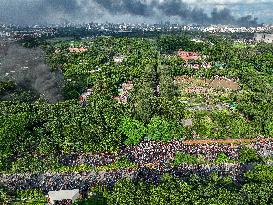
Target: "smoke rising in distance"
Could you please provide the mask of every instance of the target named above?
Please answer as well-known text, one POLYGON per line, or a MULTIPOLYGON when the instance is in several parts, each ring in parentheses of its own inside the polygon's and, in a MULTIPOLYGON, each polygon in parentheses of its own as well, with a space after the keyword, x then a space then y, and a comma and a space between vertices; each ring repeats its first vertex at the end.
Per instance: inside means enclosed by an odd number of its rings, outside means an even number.
POLYGON ((134 23, 142 22, 153 23, 175 19, 183 23, 210 24, 229 24, 243 26, 254 26, 258 24, 258 19, 255 17, 259 17, 259 23, 269 19, 272 12, 267 13, 273 5, 273 0, 262 0, 258 3, 252 0, 223 0, 219 1, 211 0, 158 0, 0 0, 0 23, 7 23, 26 24, 30 25, 37 24, 52 24, 69 22, 76 23, 102 22, 106 21, 116 23, 127 21, 134 23), (268 19, 263 19, 264 16, 268 19))

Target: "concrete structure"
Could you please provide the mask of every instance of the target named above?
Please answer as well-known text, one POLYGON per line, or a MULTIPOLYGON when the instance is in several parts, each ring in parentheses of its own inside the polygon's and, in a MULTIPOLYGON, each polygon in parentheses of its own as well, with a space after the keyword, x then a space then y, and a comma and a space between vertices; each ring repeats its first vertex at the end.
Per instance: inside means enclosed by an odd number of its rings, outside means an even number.
POLYGON ((192 127, 193 125, 193 119, 184 119, 183 118, 182 123, 185 127, 192 127))
POLYGON ((75 189, 73 190, 65 190, 53 191, 49 191, 48 196, 48 201, 50 205, 65 204, 72 204, 75 200, 80 198, 80 196, 79 189, 75 189))
POLYGON ((255 33, 254 36, 254 41, 258 42, 273 43, 273 34, 259 33, 255 33))
POLYGON ((87 91, 81 94, 80 99, 80 104, 83 106, 87 105, 87 101, 88 97, 90 97, 92 95, 93 89, 91 88, 89 89, 87 89, 87 91))
POLYGON ((123 61, 126 57, 127 56, 122 55, 121 56, 117 56, 113 57, 114 62, 117 63, 122 63, 123 61))

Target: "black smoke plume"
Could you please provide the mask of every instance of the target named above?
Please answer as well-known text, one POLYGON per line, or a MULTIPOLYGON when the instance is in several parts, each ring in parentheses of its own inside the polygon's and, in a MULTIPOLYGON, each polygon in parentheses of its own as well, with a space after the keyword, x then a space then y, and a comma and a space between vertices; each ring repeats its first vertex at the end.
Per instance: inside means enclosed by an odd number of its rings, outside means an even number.
POLYGON ((152 16, 153 14, 152 8, 151 4, 145 3, 144 1, 138 0, 129 1, 131 0, 115 0, 117 1, 109 0, 94 0, 94 2, 105 9, 110 13, 114 15, 127 14, 135 15, 140 16, 152 16))
POLYGON ((63 99, 61 91, 62 74, 57 72, 51 72, 50 68, 45 64, 44 59, 44 55, 42 50, 38 48, 32 49, 25 48, 18 45, 13 44, 2 46, 4 48, 0 54, 0 80, 10 80, 15 82, 18 86, 23 87, 30 90, 34 90, 44 99, 51 103, 53 103, 63 99))
POLYGON ((231 10, 225 8, 221 10, 214 9, 209 16, 202 8, 191 7, 186 3, 180 0, 166 0, 160 3, 159 1, 154 0, 149 3, 139 0, 93 0, 98 4, 112 14, 125 14, 145 16, 151 16, 151 17, 157 13, 161 13, 162 17, 180 17, 181 21, 188 23, 207 24, 229 24, 239 26, 258 26, 257 19, 249 15, 238 18, 233 16, 231 10))
POLYGON ((0 22, 3 21, 24 24, 47 23, 60 23, 65 22, 86 23, 96 20, 106 20, 110 21, 114 19, 124 19, 124 15, 128 15, 132 17, 143 17, 144 20, 152 19, 156 21, 161 21, 168 20, 169 17, 177 17, 184 23, 209 24, 228 24, 240 26, 258 26, 257 19, 250 16, 235 17, 229 9, 225 8, 220 10, 214 9, 209 15, 201 8, 190 5, 184 0, 166 0, 162 1, 156 0, 0 0, 3 2, 0 6, 0 22))

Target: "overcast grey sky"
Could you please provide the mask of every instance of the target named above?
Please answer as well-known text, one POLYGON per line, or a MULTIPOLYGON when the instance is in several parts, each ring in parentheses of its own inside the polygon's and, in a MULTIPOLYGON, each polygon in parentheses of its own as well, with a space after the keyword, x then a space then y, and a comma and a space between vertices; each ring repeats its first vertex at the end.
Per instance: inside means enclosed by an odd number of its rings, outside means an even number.
POLYGON ((247 15, 250 15, 258 18, 258 22, 273 23, 273 0, 0 0, 0 22, 5 23, 30 24, 47 23, 53 23, 74 22, 78 23, 95 22, 140 22, 155 23, 167 20, 192 23, 212 23, 235 24, 242 24, 255 23, 255 21, 247 15), (219 9, 213 11, 215 8, 219 9))

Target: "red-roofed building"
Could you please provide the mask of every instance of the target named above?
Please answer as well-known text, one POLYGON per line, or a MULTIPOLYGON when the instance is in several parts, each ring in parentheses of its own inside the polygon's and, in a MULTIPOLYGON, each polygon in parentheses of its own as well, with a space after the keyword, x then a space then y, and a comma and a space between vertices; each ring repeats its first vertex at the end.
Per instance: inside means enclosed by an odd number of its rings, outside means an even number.
POLYGON ((189 52, 181 50, 178 50, 178 56, 180 56, 184 61, 193 60, 197 60, 201 59, 201 56, 197 53, 193 52, 189 52))
POLYGON ((71 47, 69 48, 69 52, 74 53, 84 52, 88 50, 87 48, 82 48, 84 47, 79 48, 75 48, 71 47))

